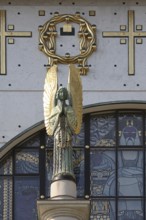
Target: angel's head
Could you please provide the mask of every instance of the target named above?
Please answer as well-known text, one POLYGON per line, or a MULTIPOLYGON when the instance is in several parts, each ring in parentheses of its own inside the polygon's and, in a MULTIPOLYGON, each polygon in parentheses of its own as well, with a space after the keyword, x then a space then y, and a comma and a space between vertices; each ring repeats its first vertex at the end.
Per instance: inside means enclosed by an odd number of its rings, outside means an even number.
POLYGON ((57 92, 57 97, 60 101, 64 101, 68 99, 68 93, 67 89, 61 86, 60 86, 57 92))

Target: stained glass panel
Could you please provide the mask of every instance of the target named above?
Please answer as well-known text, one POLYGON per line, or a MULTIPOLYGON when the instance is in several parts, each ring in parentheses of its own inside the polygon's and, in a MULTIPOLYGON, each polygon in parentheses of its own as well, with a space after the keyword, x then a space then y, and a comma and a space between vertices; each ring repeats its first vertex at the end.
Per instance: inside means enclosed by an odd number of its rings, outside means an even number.
POLYGON ((97 199, 99 200, 92 200, 91 205, 91 211, 90 220, 115 220, 115 204, 114 200, 101 200, 97 199))
POLYGON ((138 200, 134 200, 130 199, 131 200, 125 199, 121 199, 120 201, 119 199, 118 206, 118 220, 141 220, 145 219, 143 217, 143 201, 139 199, 138 200))
POLYGON ((90 185, 91 195, 94 196, 114 196, 115 194, 115 152, 113 151, 107 151, 91 150, 90 155, 90 170, 90 185))
MULTIPOLYGON (((82 129, 79 135, 73 137, 73 164, 77 185, 77 193, 78 197, 84 198, 84 195, 89 194, 91 201, 91 213, 90 220, 142 220, 145 218, 143 214, 143 199, 145 199, 143 194, 145 182, 144 182, 144 166, 143 168, 144 160, 144 149, 140 148, 139 146, 143 147, 143 139, 144 131, 146 136, 146 132, 143 130, 143 115, 138 111, 135 113, 121 111, 117 111, 115 115, 110 112, 110 114, 100 115, 92 115, 90 122, 91 130, 87 127, 87 133, 89 130, 91 138, 90 142, 91 146, 84 154, 84 141, 85 137, 83 124, 82 129), (90 168, 86 170, 86 174, 90 176, 90 182, 87 182, 86 187, 90 186, 90 193, 85 192, 84 191, 85 180, 84 179, 84 166, 85 161, 91 163, 85 165, 90 168), (118 128, 118 137, 116 137, 117 131, 118 128), (90 161, 88 159, 90 155, 90 161)), ((46 189, 46 196, 50 197, 50 186, 52 177, 53 163, 53 137, 48 137, 44 130, 41 137, 38 133, 34 136, 26 140, 13 150, 14 154, 8 155, 0 164, 0 220, 36 220, 37 216, 36 200, 39 198, 39 186, 41 173, 39 173, 39 154, 40 140, 44 142, 43 138, 46 135, 46 144, 47 148, 46 155, 46 182, 43 184, 46 189), (12 218, 13 203, 14 201, 14 219, 12 218), (13 168, 15 168, 15 172, 13 173, 13 168), (14 198, 13 195, 13 188, 14 190, 14 198), (14 178, 14 185, 12 181, 14 178)), ((146 127, 146 118, 145 120, 145 129, 146 127)))
POLYGON ((122 151, 118 153, 118 192, 119 196, 142 196, 143 194, 143 152, 135 151, 122 151))
POLYGON ((116 121, 114 116, 110 115, 102 115, 104 116, 100 116, 92 117, 90 121, 90 145, 93 146, 115 146, 115 129, 116 121))
POLYGON ((15 185, 14 193, 15 197, 14 201, 15 213, 15 220, 36 220, 37 218, 37 213, 36 202, 39 197, 39 178, 37 177, 24 177, 20 176, 22 177, 15 177, 15 185))
POLYGON ((20 174, 23 173, 38 173, 39 171, 39 154, 38 150, 32 149, 34 150, 30 149, 23 149, 19 151, 16 151, 15 162, 15 171, 18 175, 19 172, 20 174))
POLYGON ((53 150, 47 150, 46 153, 46 196, 49 197, 50 195, 50 187, 53 171, 53 150))
POLYGON ((46 147, 53 148, 54 143, 54 139, 53 136, 48 136, 46 133, 46 147))
POLYGON ((73 163, 74 173, 76 177, 77 191, 77 196, 81 196, 80 197, 84 195, 84 153, 83 149, 74 149, 73 152, 73 163))
POLYGON ((76 147, 83 146, 84 146, 84 124, 83 122, 80 133, 78 135, 74 135, 73 137, 72 146, 78 146, 76 147))
POLYGON ((10 156, 4 159, 4 160, 0 162, 0 175, 8 175, 12 174, 13 170, 11 169, 13 169, 12 164, 12 157, 10 156))
POLYGON ((146 146, 146 114, 145 117, 145 133, 144 131, 145 139, 145 148, 146 146))
POLYGON ((142 117, 141 115, 131 114, 123 114, 119 116, 119 145, 122 146, 139 146, 143 144, 142 142, 143 138, 143 130, 142 121, 142 117))
POLYGON ((10 177, 0 177, 0 220, 12 220, 12 178, 10 177))
POLYGON ((25 148, 26 147, 39 147, 40 145, 40 135, 38 134, 32 137, 27 140, 25 140, 25 142, 21 144, 20 145, 20 146, 25 148))

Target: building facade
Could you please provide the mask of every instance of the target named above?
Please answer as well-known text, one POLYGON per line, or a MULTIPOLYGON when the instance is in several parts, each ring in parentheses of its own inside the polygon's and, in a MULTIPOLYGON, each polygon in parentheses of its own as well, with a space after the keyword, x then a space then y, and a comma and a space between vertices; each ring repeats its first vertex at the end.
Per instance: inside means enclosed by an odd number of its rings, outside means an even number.
POLYGON ((95 220, 142 220, 146 218, 145 207, 146 197, 145 182, 146 112, 146 64, 145 60, 146 54, 146 2, 141 0, 137 1, 130 0, 122 1, 118 0, 76 1, 42 1, 28 0, 20 1, 14 0, 10 2, 0 1, 0 55, 1 59, 0 66, 0 167, 0 220, 37 219, 36 200, 50 198, 50 184, 52 172, 52 159, 53 139, 46 135, 43 120, 43 89, 47 68, 54 63, 58 63, 58 79, 60 84, 67 85, 68 71, 68 62, 73 62, 80 68, 83 88, 83 124, 80 134, 73 137, 73 157, 74 171, 76 176, 78 197, 87 200, 91 200, 91 208, 90 219, 95 220), (50 60, 42 51, 41 30, 46 24, 50 29, 47 37, 42 39, 51 39, 51 43, 45 40, 48 51, 52 56, 50 60))

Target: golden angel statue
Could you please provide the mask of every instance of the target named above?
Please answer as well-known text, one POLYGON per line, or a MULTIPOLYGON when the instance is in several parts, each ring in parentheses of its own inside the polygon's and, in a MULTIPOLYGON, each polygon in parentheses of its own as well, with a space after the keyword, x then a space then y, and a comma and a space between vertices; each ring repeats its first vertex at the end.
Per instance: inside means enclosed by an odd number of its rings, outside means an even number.
POLYGON ((55 65, 50 68, 47 73, 45 81, 44 90, 44 99, 43 97, 44 104, 44 118, 46 130, 48 135, 54 135, 54 139, 53 162, 53 176, 52 180, 60 179, 66 177, 75 179, 74 178, 72 160, 72 138, 73 134, 79 134, 82 122, 82 86, 79 72, 77 68, 72 64, 68 67, 70 68, 68 79, 68 88, 63 88, 61 84, 58 89, 57 74, 57 66, 55 65))

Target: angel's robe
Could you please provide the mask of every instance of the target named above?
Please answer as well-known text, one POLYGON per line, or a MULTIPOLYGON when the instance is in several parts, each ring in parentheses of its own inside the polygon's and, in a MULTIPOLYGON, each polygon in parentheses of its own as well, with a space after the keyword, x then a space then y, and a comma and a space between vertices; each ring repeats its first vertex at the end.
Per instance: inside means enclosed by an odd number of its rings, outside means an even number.
POLYGON ((65 106, 64 109, 64 114, 62 114, 62 110, 60 106, 56 105, 52 110, 51 114, 49 118, 49 123, 53 131, 54 135, 54 146, 53 161, 54 159, 53 166, 53 177, 59 174, 64 173, 71 174, 73 177, 72 156, 72 135, 73 135, 77 125, 77 119, 74 112, 73 108, 70 106, 65 106))

